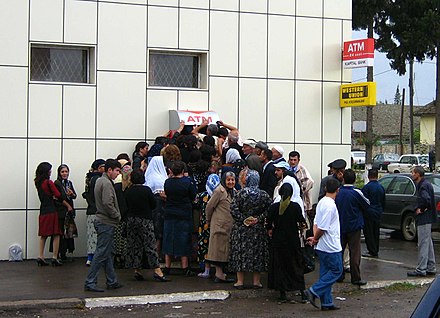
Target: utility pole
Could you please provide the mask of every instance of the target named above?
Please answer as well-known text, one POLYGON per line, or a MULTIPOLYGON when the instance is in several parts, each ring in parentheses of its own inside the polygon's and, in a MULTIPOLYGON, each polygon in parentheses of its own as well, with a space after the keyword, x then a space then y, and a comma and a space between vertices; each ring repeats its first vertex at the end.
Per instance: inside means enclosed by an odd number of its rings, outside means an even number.
MULTIPOLYGON (((365 135, 366 157, 366 164, 372 164, 372 158, 373 136, 373 106, 367 106, 366 113, 366 131, 365 135)), ((373 66, 368 66, 367 69, 367 82, 373 82, 373 66)), ((367 34, 367 38, 373 38, 373 21, 368 25, 367 34)))
POLYGON ((440 81, 439 83, 440 77, 440 60, 439 62, 440 54, 440 44, 438 44, 437 47, 436 73, 436 81, 437 85, 436 90, 436 97, 435 104, 436 106, 435 125, 435 168, 438 168, 440 164, 440 87, 439 89, 440 81))
POLYGON ((401 103, 401 110, 400 123, 399 142, 400 146, 400 150, 399 155, 401 155, 404 153, 403 140, 403 128, 404 112, 405 94, 405 88, 403 88, 402 98, 401 103))
POLYGON ((414 103, 413 105, 414 97, 414 74, 413 70, 414 66, 414 59, 412 58, 409 62, 410 69, 409 78, 409 87, 410 93, 409 98, 410 96, 409 104, 410 108, 409 112, 410 112, 409 116, 410 122, 409 135, 410 147, 412 155, 414 152, 414 130, 413 113, 413 109, 414 103))

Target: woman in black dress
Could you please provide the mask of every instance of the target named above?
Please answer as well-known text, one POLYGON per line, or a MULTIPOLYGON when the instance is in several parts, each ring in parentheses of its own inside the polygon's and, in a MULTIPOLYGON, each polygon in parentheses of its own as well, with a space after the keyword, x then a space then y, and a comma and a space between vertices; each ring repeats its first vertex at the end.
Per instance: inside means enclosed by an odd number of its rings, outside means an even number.
POLYGON ((131 179, 132 185, 125 191, 125 197, 127 208, 127 239, 126 266, 134 269, 134 278, 139 281, 145 280, 140 271, 142 267, 144 256, 150 267, 154 269, 154 275, 153 277, 156 281, 165 282, 169 281, 163 274, 160 268, 158 256, 156 249, 156 241, 154 233, 154 228, 152 216, 152 212, 156 205, 154 196, 150 188, 143 185, 145 181, 143 170, 138 169, 131 171, 131 179))
POLYGON ((267 218, 267 223, 266 227, 271 238, 270 251, 270 257, 268 277, 268 287, 280 291, 280 295, 279 302, 287 302, 286 291, 299 290, 304 299, 305 282, 304 277, 304 263, 299 235, 299 225, 305 224, 305 220, 302 214, 302 209, 298 203, 290 201, 293 193, 293 187, 288 183, 284 183, 279 190, 281 201, 271 205, 267 218))

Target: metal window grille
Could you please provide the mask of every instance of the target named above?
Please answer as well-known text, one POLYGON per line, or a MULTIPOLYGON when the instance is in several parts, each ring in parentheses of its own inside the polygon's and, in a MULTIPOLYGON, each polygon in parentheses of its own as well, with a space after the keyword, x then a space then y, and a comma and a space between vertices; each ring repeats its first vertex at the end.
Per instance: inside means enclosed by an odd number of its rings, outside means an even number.
POLYGON ((183 55, 160 53, 150 53, 149 64, 149 86, 176 87, 184 87, 199 88, 199 56, 195 55, 183 55))
POLYGON ((88 64, 89 50, 81 48, 64 48, 42 47, 33 47, 31 50, 31 81, 38 81, 68 82, 83 83, 88 83, 88 64))

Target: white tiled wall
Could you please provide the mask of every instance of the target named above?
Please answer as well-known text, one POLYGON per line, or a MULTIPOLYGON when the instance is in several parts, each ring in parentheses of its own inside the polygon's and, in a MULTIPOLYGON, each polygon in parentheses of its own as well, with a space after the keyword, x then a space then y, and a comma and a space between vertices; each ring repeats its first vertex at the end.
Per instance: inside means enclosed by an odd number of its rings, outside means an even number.
MULTIPOLYGON (((340 84, 351 81, 351 72, 341 69, 340 52, 343 42, 351 39, 351 0, 332 1, 316 0, 116 0, 109 1, 59 0, 2 0, 0 4, 0 28, 11 32, 0 32, 0 103, 3 107, 0 119, 0 149, 7 153, 5 165, 23 168, 5 171, 4 178, 10 181, 0 186, 0 190, 5 196, 0 203, 0 222, 7 225, 10 232, 0 234, 0 259, 6 259, 6 247, 16 241, 24 246, 26 258, 36 257, 38 253, 38 215, 39 203, 33 180, 37 164, 48 160, 53 166, 52 180, 60 163, 67 163, 71 169, 71 177, 79 196, 83 191, 85 174, 94 159, 113 157, 122 152, 131 154, 137 141, 146 139, 150 141, 174 127, 168 127, 168 113, 169 109, 216 110, 223 121, 239 128, 243 138, 250 137, 283 146, 286 152, 296 149, 315 180, 316 194, 322 176, 326 174, 327 163, 338 157, 349 159, 350 145, 350 109, 339 109, 338 93, 340 84), (92 84, 29 82, 30 43, 91 47, 97 61, 91 62, 92 84), (200 90, 147 87, 149 48, 159 50, 199 51, 207 54, 207 86, 200 90)), ((78 210, 77 223, 80 233, 74 255, 85 255, 85 201, 79 197, 74 204, 78 210)))

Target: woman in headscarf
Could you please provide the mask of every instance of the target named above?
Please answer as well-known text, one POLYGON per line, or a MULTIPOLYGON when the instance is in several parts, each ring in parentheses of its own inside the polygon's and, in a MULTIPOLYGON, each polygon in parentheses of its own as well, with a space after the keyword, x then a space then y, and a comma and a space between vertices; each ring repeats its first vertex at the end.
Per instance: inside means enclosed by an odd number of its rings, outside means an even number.
POLYGON ((291 201, 293 194, 293 188, 290 183, 285 183, 279 188, 280 201, 271 205, 267 218, 267 223, 266 227, 271 238, 269 270, 268 277, 268 288, 274 289, 280 292, 279 302, 287 302, 286 291, 300 290, 303 301, 305 299, 304 292, 305 288, 304 273, 304 263, 301 246, 299 231, 303 229, 305 222, 300 205, 291 201))
POLYGON ((152 213, 153 217, 154 230, 157 247, 157 252, 160 257, 161 251, 161 246, 163 235, 164 213, 164 206, 166 198, 164 191, 164 185, 165 181, 168 177, 166 169, 164 162, 164 159, 161 155, 152 157, 148 166, 145 172, 145 181, 144 185, 149 187, 153 193, 156 202, 156 206, 152 213))
POLYGON ((228 262, 230 251, 230 236, 234 220, 231 215, 231 204, 235 194, 235 174, 230 171, 223 174, 220 186, 216 187, 207 205, 206 210, 207 221, 210 227, 210 232, 208 253, 205 259, 216 268, 215 275, 215 282, 219 283, 232 282, 235 280, 231 279, 227 279, 224 270, 228 262))
POLYGON ((73 208, 69 213, 67 209, 60 201, 56 206, 58 214, 60 229, 63 234, 62 234, 60 238, 59 255, 62 262, 67 261, 67 252, 71 253, 75 250, 74 238, 77 237, 78 232, 68 231, 71 227, 77 229, 74 221, 75 217, 75 213, 73 201, 77 196, 73 184, 69 179, 70 169, 66 164, 61 164, 57 170, 57 179, 54 183, 58 190, 62 196, 62 200, 64 200, 73 208))
POLYGON ((237 272, 237 281, 233 286, 238 289, 244 289, 244 272, 253 272, 253 289, 259 289, 263 287, 260 280, 260 272, 267 271, 268 259, 268 239, 264 224, 271 201, 270 196, 264 191, 258 188, 260 178, 258 172, 254 170, 243 169, 240 175, 239 180, 243 188, 239 190, 232 203, 231 208, 231 213, 234 220, 231 236, 231 253, 228 268, 233 271, 237 272))
POLYGON ((210 264, 206 260, 206 256, 208 252, 209 241, 210 235, 210 231, 209 224, 207 220, 206 207, 212 195, 214 190, 220 185, 220 177, 216 174, 210 174, 207 178, 205 185, 206 190, 197 194, 194 206, 196 210, 200 212, 198 231, 198 242, 197 255, 198 261, 200 268, 204 271, 198 274, 198 277, 205 278, 210 278, 210 264))

